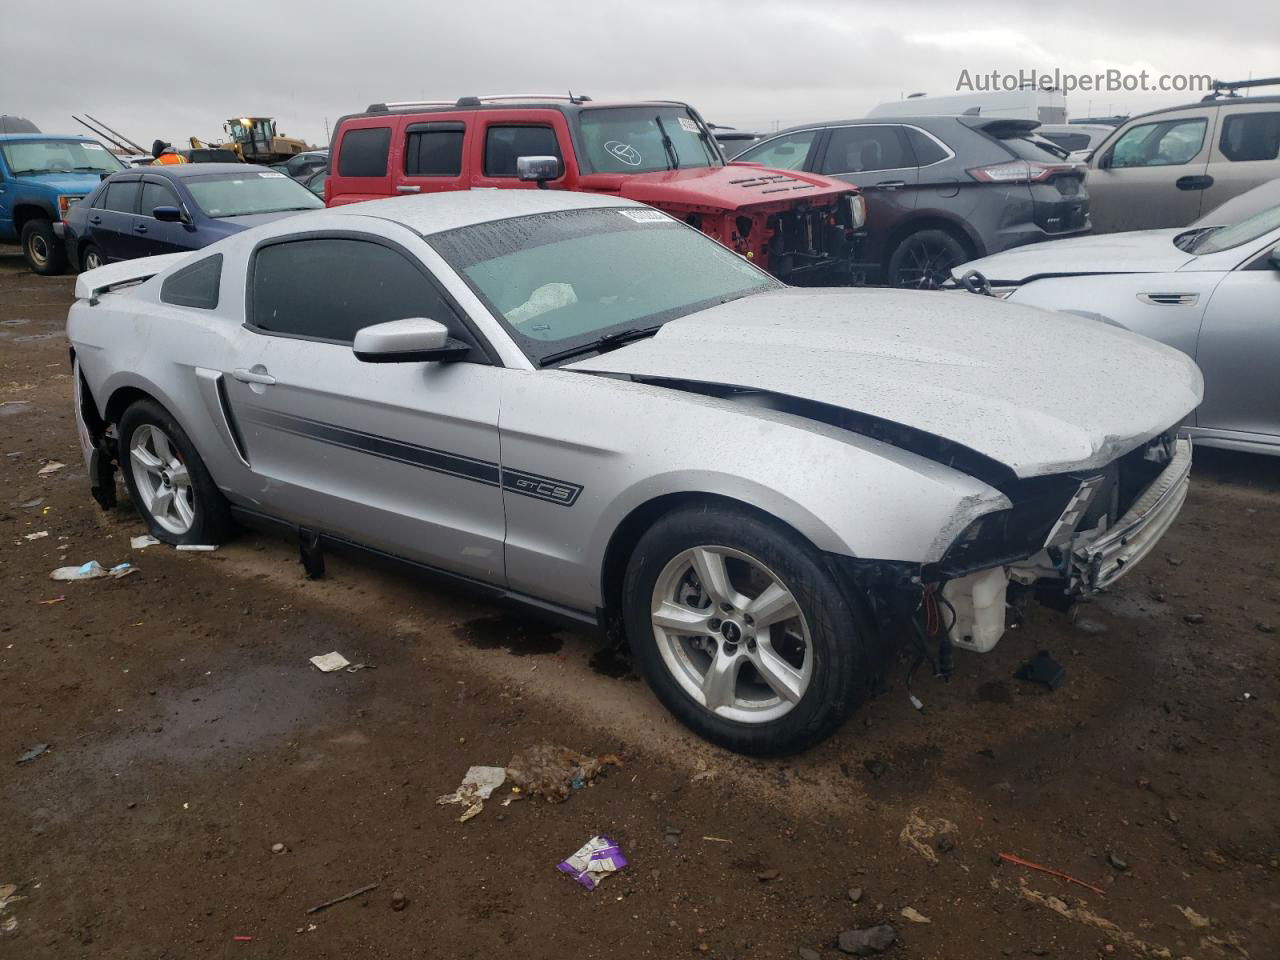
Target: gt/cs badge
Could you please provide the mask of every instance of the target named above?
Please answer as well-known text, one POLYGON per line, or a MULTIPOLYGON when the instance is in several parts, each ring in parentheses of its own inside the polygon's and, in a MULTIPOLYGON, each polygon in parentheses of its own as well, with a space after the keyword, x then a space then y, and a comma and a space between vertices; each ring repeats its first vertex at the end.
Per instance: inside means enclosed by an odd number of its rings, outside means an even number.
POLYGON ((503 488, 513 492, 565 506, 572 506, 582 491, 583 486, 562 481, 510 470, 503 469, 502 474, 503 488))

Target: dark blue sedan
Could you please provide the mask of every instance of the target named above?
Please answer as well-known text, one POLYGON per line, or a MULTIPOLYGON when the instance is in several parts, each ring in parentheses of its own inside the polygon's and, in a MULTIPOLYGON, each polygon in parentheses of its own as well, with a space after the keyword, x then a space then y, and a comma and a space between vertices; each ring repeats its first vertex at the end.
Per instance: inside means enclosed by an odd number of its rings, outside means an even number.
POLYGON ((106 178, 90 195, 70 208, 62 232, 70 262, 84 271, 110 262, 198 249, 252 226, 324 206, 324 202, 292 178, 263 166, 227 163, 223 164, 190 164, 132 169, 106 178))

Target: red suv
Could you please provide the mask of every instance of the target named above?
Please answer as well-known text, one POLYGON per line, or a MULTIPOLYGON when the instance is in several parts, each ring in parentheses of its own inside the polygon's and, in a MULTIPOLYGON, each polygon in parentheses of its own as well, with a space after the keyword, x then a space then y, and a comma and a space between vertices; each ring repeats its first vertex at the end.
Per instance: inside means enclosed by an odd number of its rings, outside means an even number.
POLYGON ((799 284, 847 284, 866 213, 862 195, 847 183, 814 174, 726 162, 708 126, 690 106, 675 101, 596 104, 585 97, 513 96, 509 97, 465 97, 455 102, 411 102, 372 104, 365 112, 341 117, 334 130, 324 200, 331 206, 400 194, 484 188, 551 188, 612 194, 646 203, 684 220, 788 282, 799 284))

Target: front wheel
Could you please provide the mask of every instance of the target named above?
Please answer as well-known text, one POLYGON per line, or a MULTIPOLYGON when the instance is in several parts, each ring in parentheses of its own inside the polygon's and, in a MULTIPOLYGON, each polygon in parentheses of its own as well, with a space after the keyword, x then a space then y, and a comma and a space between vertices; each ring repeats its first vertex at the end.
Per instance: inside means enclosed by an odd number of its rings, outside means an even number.
POLYGON ((60 274, 64 271, 66 263, 66 254, 61 243, 54 234, 52 225, 48 220, 34 219, 25 224, 21 233, 21 241, 24 258, 32 271, 40 275, 50 276, 60 274))
POLYGON ((86 272, 103 266, 106 262, 101 252, 97 246, 91 243, 85 246, 81 254, 81 269, 86 272))
POLYGON ((867 640, 817 551, 787 528, 746 511, 712 507, 681 510, 660 519, 640 540, 630 560, 624 584, 624 613, 628 636, 639 667, 659 698, 681 722, 708 740, 743 754, 768 755, 796 752, 830 735, 865 691, 867 640))
POLYGON ((947 231, 935 229, 926 229, 910 234, 899 243, 888 261, 888 286, 915 289, 937 289, 949 281, 952 268, 971 259, 964 245, 947 231))
POLYGON ((151 400, 138 400, 126 410, 119 422, 119 458, 131 499, 146 521, 151 534, 163 542, 174 544, 218 544, 226 537, 230 526, 229 509, 186 433, 163 407, 151 400))

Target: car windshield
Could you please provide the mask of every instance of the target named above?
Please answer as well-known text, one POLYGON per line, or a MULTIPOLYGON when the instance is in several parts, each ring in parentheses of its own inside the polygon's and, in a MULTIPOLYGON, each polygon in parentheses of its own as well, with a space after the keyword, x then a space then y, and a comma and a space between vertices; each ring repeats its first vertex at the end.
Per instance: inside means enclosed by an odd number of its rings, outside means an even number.
POLYGON ((723 159, 712 135, 688 108, 675 105, 662 105, 582 109, 578 114, 577 130, 581 146, 579 159, 585 173, 639 173, 691 168, 703 168, 723 165, 723 159))
POLYGON ((1197 255, 1210 254, 1229 249, 1258 239, 1280 228, 1280 206, 1276 206, 1256 214, 1233 225, 1213 228, 1198 235, 1189 246, 1188 251, 1197 255))
POLYGON ((428 241, 465 280, 509 330, 516 342, 535 363, 550 363, 568 354, 594 352, 591 345, 602 339, 649 332, 668 321, 714 305, 759 292, 781 288, 781 283, 713 240, 655 210, 639 207, 563 211, 471 225, 427 237, 428 241))
POLYGON ((12 141, 0 145, 7 165, 13 176, 28 176, 48 174, 83 173, 90 174, 115 173, 124 168, 123 164, 103 146, 95 142, 71 140, 12 141))
POLYGON ((216 218, 316 209, 324 206, 323 202, 303 186, 279 171, 251 170, 245 173, 219 174, 184 178, 184 182, 199 208, 209 217, 216 218))

